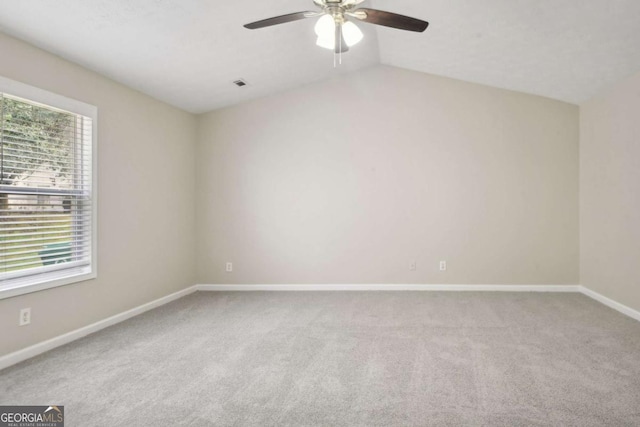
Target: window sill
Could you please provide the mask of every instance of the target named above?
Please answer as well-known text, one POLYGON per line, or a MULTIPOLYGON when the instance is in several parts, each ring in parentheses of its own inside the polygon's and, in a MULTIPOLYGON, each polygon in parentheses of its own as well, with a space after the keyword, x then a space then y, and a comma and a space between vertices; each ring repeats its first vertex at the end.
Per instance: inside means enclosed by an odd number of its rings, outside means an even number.
POLYGON ((18 281, 8 280, 4 283, 0 284, 0 300, 40 291, 93 279, 97 277, 96 272, 91 270, 91 266, 83 266, 61 271, 57 271, 44 274, 40 277, 26 282, 24 278, 18 281))

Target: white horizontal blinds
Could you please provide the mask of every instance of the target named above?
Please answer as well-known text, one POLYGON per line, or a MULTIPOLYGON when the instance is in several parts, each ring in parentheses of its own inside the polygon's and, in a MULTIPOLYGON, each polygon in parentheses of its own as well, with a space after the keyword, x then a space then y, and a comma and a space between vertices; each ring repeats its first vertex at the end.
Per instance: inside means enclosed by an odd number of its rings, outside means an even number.
POLYGON ((34 103, 4 94, 0 94, 0 280, 25 278, 31 280, 37 275, 70 269, 74 270, 91 263, 92 211, 91 154, 92 144, 92 122, 90 118, 34 103))

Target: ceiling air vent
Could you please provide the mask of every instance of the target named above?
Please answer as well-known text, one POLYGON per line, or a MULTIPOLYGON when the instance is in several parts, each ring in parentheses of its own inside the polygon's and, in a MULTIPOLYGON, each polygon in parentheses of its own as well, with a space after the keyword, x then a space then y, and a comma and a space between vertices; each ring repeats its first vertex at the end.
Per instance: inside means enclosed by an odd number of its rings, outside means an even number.
POLYGON ((249 84, 243 79, 239 79, 233 82, 236 86, 241 87, 247 86, 249 84))

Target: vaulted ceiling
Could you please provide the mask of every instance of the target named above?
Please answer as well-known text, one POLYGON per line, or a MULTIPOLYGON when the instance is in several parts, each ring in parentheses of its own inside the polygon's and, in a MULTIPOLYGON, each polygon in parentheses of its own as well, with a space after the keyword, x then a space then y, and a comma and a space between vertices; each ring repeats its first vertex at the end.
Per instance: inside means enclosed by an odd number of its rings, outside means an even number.
POLYGON ((640 0, 369 0, 362 5, 425 19, 431 24, 425 33, 412 33, 358 23, 365 34, 364 40, 343 57, 343 64, 334 69, 332 52, 315 46, 314 21, 310 19, 253 31, 243 28, 243 24, 272 16, 306 10, 315 10, 311 0, 285 0, 271 1, 249 0, 22 0, 0 2, 0 31, 19 38, 154 97, 191 112, 204 112, 351 72, 380 63, 548 97, 573 103, 585 101, 609 85, 640 70, 640 0), (240 89, 231 82, 243 77, 250 85, 240 89))

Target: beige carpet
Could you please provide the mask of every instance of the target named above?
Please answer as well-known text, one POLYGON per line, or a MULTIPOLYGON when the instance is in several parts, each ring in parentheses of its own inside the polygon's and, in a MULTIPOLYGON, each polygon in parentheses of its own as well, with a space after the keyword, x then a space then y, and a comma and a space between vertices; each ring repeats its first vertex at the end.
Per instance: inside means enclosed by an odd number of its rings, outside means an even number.
POLYGON ((183 425, 206 426, 282 425, 405 426, 422 425, 517 426, 521 425, 614 426, 640 426, 640 323, 578 294, 386 292, 209 293, 195 294, 0 372, 0 404, 64 404, 68 426, 160 426, 183 425))

